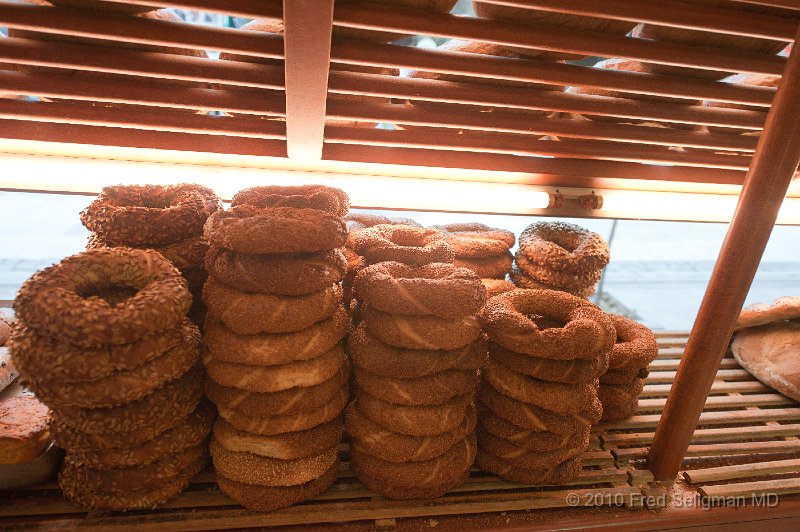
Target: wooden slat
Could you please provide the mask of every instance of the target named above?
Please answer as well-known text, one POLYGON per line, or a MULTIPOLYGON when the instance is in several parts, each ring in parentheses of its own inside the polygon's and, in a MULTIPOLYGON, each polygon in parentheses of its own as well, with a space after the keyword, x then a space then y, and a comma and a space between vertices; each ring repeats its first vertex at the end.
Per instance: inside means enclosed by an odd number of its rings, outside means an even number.
MULTIPOLYGON (((745 410, 741 411, 719 411, 703 412, 699 418, 698 425, 709 425, 728 424, 739 425, 762 422, 770 420, 780 421, 787 420, 800 420, 800 408, 786 408, 780 409, 745 410)), ((636 415, 628 419, 611 423, 607 428, 620 429, 652 428, 657 425, 662 415, 636 415)))
MULTIPOLYGON (((731 497, 745 497, 744 501, 747 502, 747 498, 761 494, 769 494, 773 496, 800 493, 800 478, 790 478, 778 480, 750 482, 731 484, 725 484, 699 487, 698 490, 704 497, 720 497, 724 498, 731 497)), ((774 499, 772 503, 778 503, 774 499)))
POLYGON ((497 133, 489 134, 478 133, 466 135, 444 131, 423 131, 418 129, 406 131, 394 131, 362 128, 330 127, 326 129, 325 139, 327 143, 364 145, 388 147, 441 149, 459 151, 558 157, 612 160, 626 162, 642 162, 739 170, 746 170, 750 158, 745 156, 724 155, 695 151, 683 152, 657 147, 618 145, 610 142, 548 141, 532 141, 528 136, 497 133))
POLYGON ((800 473, 800 459, 793 459, 791 460, 783 460, 742 464, 694 470, 687 470, 683 472, 683 477, 690 483, 695 484, 745 478, 749 478, 781 474, 784 473, 800 473))
MULTIPOLYGON (((737 427, 734 432, 728 428, 708 428, 698 429, 693 433, 692 444, 710 442, 723 442, 723 446, 730 442, 739 440, 789 437, 800 436, 800 424, 778 424, 767 426, 760 425, 743 427, 737 427)), ((606 431, 602 435, 605 445, 635 445, 652 442, 653 432, 632 433, 628 432, 622 433, 615 433, 606 431)))
POLYGON ((691 106, 666 102, 653 102, 514 87, 505 87, 498 92, 496 86, 480 84, 479 79, 474 83, 452 82, 436 80, 405 78, 352 72, 330 71, 329 92, 337 94, 370 95, 418 100, 521 109, 535 109, 591 115, 609 116, 702 125, 714 125, 758 130, 762 128, 767 113, 756 111, 749 111, 701 106, 691 106))
MULTIPOLYGON (((664 355, 660 351, 659 355, 659 359, 654 360, 647 368, 651 371, 657 371, 676 370, 679 364, 679 357, 675 358, 664 358, 664 355)), ((720 369, 740 369, 740 367, 734 358, 724 358, 719 365, 720 369)), ((682 353, 682 349, 678 352, 682 353)))
POLYGON ((800 130, 796 118, 800 113, 800 52, 795 45, 789 60, 741 193, 739 202, 713 271, 683 356, 648 458, 649 468, 660 481, 676 476, 698 418, 702 424, 702 407, 715 379, 716 370, 727 349, 735 322, 742 307, 768 241, 785 195, 800 162, 800 130))
POLYGON ((458 108, 437 109, 426 107, 334 99, 329 99, 327 109, 327 118, 354 119, 369 122, 382 122, 395 124, 441 126, 453 129, 462 129, 533 135, 549 135, 566 138, 598 139, 668 146, 676 146, 730 150, 749 152, 755 150, 756 138, 736 135, 697 133, 667 129, 611 124, 581 120, 553 118, 538 118, 507 111, 496 110, 490 113, 481 113, 478 109, 458 108))
MULTIPOLYGON (((728 393, 760 393, 771 392, 772 389, 757 381, 741 381, 727 382, 715 381, 711 389, 711 394, 728 393)), ((643 392, 639 397, 654 397, 667 396, 672 386, 671 382, 667 384, 646 384, 643 392)))
MULTIPOLYGON (((709 396, 705 403, 705 408, 739 408, 755 406, 789 406, 798 405, 795 401, 779 394, 759 394, 755 395, 749 395, 733 396, 729 395, 719 396, 709 396)), ((661 398, 657 399, 639 399, 639 412, 660 412, 663 408, 666 402, 666 398, 661 398)))
POLYGON ((331 59, 338 63, 400 68, 466 75, 471 77, 533 82, 567 86, 584 86, 617 90, 624 92, 749 104, 760 106, 769 106, 775 91, 769 88, 746 86, 686 78, 621 71, 531 60, 484 56, 473 54, 353 41, 340 40, 332 44, 331 59))
POLYGON ((123 0, 128 4, 151 6, 155 8, 168 8, 168 7, 222 14, 246 18, 253 18, 277 20, 282 20, 282 7, 281 0, 159 0, 123 0))
POLYGON ((356 28, 393 31, 406 34, 423 35, 488 42, 504 46, 520 47, 535 50, 560 51, 597 57, 625 58, 663 64, 727 71, 734 73, 745 72, 780 75, 785 64, 785 58, 774 56, 675 43, 633 39, 623 36, 573 29, 566 33, 563 28, 540 24, 521 24, 505 21, 500 22, 484 19, 433 13, 422 16, 416 11, 381 5, 362 5, 355 3, 338 5, 334 25, 356 28))
MULTIPOLYGON (((717 444, 689 445, 684 458, 714 458, 727 457, 783 454, 800 452, 800 441, 791 440, 789 441, 730 442, 717 444)), ((633 447, 631 448, 619 448, 612 451, 618 461, 644 460, 650 447, 633 447)), ((653 436, 651 433, 645 442, 650 442, 653 436)))
MULTIPOLYGON (((715 380, 738 381, 749 381, 751 378, 750 374, 744 369, 724 369, 716 371, 715 375, 715 380)), ((647 384, 664 383, 671 383, 675 380, 676 371, 651 371, 646 380, 647 384)))
POLYGON ((330 59, 333 12, 333 0, 284 0, 284 23, 285 41, 287 154, 291 158, 310 160, 320 160, 322 155, 325 121, 328 75, 330 59))
POLYGON ((605 0, 601 3, 591 0, 480 0, 494 4, 534 8, 548 11, 650 23, 666 26, 787 41, 793 40, 797 29, 796 21, 782 19, 778 17, 751 13, 742 14, 728 10, 694 4, 689 9, 685 3, 668 0, 661 0, 656 4, 643 4, 634 0, 605 0))
POLYGON ((231 52, 266 58, 282 58, 282 39, 278 36, 261 32, 251 32, 222 27, 202 26, 170 21, 122 16, 98 11, 84 12, 54 7, 19 4, 0 3, 0 24, 13 28, 32 30, 50 33, 88 37, 101 37, 125 42, 231 52))

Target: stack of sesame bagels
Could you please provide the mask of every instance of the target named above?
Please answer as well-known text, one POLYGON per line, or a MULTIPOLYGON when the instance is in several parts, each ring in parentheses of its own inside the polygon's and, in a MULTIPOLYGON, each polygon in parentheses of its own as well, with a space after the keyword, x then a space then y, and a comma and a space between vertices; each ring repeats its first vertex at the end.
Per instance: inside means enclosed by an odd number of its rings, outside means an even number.
POLYGON ((323 493, 334 481, 338 464, 338 448, 343 425, 342 412, 347 401, 350 370, 342 340, 348 330, 349 318, 342 306, 341 282, 347 266, 341 249, 347 237, 343 217, 349 209, 349 198, 340 189, 311 185, 294 187, 268 186, 242 190, 234 196, 230 210, 214 213, 205 225, 205 235, 211 246, 206 261, 209 277, 203 292, 208 311, 204 341, 204 360, 208 375, 206 394, 217 406, 220 418, 215 422, 211 453, 220 489, 248 509, 265 511, 284 507, 323 493))
POLYGON ((600 309, 580 298, 553 290, 513 290, 490 299, 481 312, 481 320, 489 340, 489 358, 479 395, 480 400, 477 465, 510 481, 537 484, 565 483, 575 478, 581 469, 581 456, 588 446, 591 427, 601 419, 602 409, 598 396, 598 378, 607 369, 608 357, 616 338, 612 321, 600 309))
POLYGON ((610 314, 617 335, 616 342, 609 357, 608 370, 600 378, 599 396, 603 406, 603 420, 619 420, 632 416, 638 408, 638 397, 644 388, 644 380, 648 374, 648 366, 657 356, 658 348, 655 336, 649 328, 624 316, 610 314))
POLYGON ((202 301, 201 292, 206 276, 204 261, 208 246, 202 236, 204 223, 210 215, 222 208, 221 200, 211 189, 195 184, 173 185, 121 185, 105 187, 98 196, 81 214, 81 220, 86 228, 92 231, 86 249, 110 248, 118 246, 156 250, 172 263, 182 274, 194 299, 189 315, 195 324, 202 327, 205 311, 202 301))
POLYGON ((597 234, 574 224, 559 222, 537 222, 528 226, 519 237, 519 248, 515 255, 515 264, 509 276, 518 288, 559 290, 585 298, 594 293, 596 284, 601 277, 603 268, 608 264, 610 257, 608 244, 597 234))
POLYGON ((377 262, 359 271, 354 284, 356 296, 361 303, 363 322, 357 325, 348 342, 356 386, 355 399, 348 408, 346 421, 351 440, 351 466, 365 486, 392 498, 433 498, 448 492, 466 479, 476 454, 474 398, 480 376, 479 369, 486 360, 486 344, 476 314, 485 301, 485 291, 476 273, 452 265, 452 250, 439 232, 411 227, 378 225, 361 235, 361 248, 369 261, 378 256, 406 260, 377 262), (412 243, 421 244, 413 252, 412 243))
POLYGON ((455 255, 454 265, 467 268, 475 272, 481 279, 504 279, 511 269, 513 257, 510 251, 516 241, 515 235, 511 231, 495 228, 479 223, 458 223, 431 227, 443 233, 447 241, 453 248, 455 255))
POLYGON ((200 403, 202 371, 198 358, 199 330, 185 317, 192 300, 184 279, 173 265, 156 251, 121 248, 91 250, 65 259, 35 274, 20 288, 14 307, 19 321, 9 342, 16 368, 39 399, 51 409, 50 430, 57 444, 68 451, 60 475, 60 485, 68 499, 84 507, 115 510, 150 508, 179 494, 208 461, 206 439, 211 427, 213 411, 200 403))

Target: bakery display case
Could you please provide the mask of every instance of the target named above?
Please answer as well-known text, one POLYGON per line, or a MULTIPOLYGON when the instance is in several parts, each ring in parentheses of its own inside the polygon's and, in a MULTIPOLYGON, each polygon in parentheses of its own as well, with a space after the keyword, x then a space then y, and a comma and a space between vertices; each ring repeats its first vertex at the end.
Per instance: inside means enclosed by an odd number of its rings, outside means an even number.
MULTIPOLYGON (((204 324, 202 299, 218 317, 225 313, 231 287, 254 293, 272 280, 248 277, 232 265, 238 255, 270 253, 276 263, 294 254, 327 253, 343 275, 312 290, 327 291, 318 313, 293 329, 279 313, 270 323, 255 318, 277 304, 267 297, 242 301, 224 325, 240 334, 287 334, 344 312, 339 305, 369 322, 420 313, 470 321, 462 343, 454 320, 437 339, 380 340, 416 352, 459 349, 485 332, 491 342, 504 342, 486 315, 483 297, 458 299, 446 310, 413 298, 416 311, 400 306, 407 291, 371 294, 364 280, 344 276, 345 260, 369 269, 387 258, 369 258, 372 243, 342 234, 380 222, 387 240, 411 227, 415 239, 472 231, 447 219, 447 214, 520 216, 528 224, 550 218, 719 222, 730 223, 691 330, 657 330, 651 358, 611 369, 638 378, 638 406, 633 415, 591 423, 579 472, 565 482, 519 482, 516 468, 503 478, 468 464, 462 484, 427 498, 392 497, 365 486, 376 474, 362 457, 367 444, 355 430, 328 454, 339 458, 326 472, 331 489, 290 507, 242 509, 209 466, 194 477, 183 493, 152 510, 88 511, 66 500, 55 480, 0 491, 0 528, 195 529, 270 527, 380 529, 626 528, 649 529, 714 526, 746 530, 760 525, 792 529, 800 520, 800 408, 788 390, 752 368, 737 346, 764 344, 743 334, 728 344, 774 225, 800 225, 800 128, 800 53, 793 45, 800 30, 800 2, 792 0, 666 0, 649 5, 631 0, 492 0, 473 1, 285 0, 0 0, 0 176, 0 191, 99 196, 80 218, 93 233, 89 246, 123 261, 112 246, 157 249, 173 263, 190 287, 172 313, 204 324), (332 228, 324 244, 309 240, 294 247, 275 246, 267 231, 233 233, 237 214, 275 206, 254 186, 301 186, 328 210, 313 223, 332 228), (175 249, 173 234, 145 235, 158 224, 140 225, 107 214, 107 205, 134 205, 148 195, 132 185, 166 185, 173 205, 203 197, 200 215, 175 249), (426 230, 417 221, 377 218, 383 213, 442 213, 426 230), (168 188, 179 183, 197 183, 187 191, 168 188), (328 186, 347 193, 332 200, 328 186)), ((518 288, 553 288, 587 298, 609 260, 601 238, 592 268, 548 272, 557 282, 530 281, 520 233, 495 231, 496 245, 486 257, 458 247, 426 262, 401 264, 374 274, 450 279, 452 269, 407 273, 432 261, 490 270, 498 263, 518 288), (575 275, 592 278, 575 289, 575 275)), ((63 332, 69 317, 47 324, 28 311, 19 320, 91 350, 91 332, 63 332)), ((342 350, 329 365, 345 403, 350 363, 360 355, 342 350)), ((226 366, 203 360, 212 380, 237 383, 226 366)), ((554 226, 566 234, 576 226, 532 223, 522 234, 528 240, 554 226)), ((502 378, 480 365, 496 389, 515 380, 514 374, 502 378)), ((356 368, 353 386, 382 391, 356 368)), ((42 400, 65 395, 29 380, 42 400)), ((554 398, 547 408, 571 415, 583 415, 554 398)), ((138 401, 155 383, 140 394, 135 386, 114 392, 138 401)), ((527 348, 500 354, 511 367, 527 348)), ((225 401, 206 388, 206 393, 222 412, 225 401)), ((200 333, 187 332, 183 341, 196 347, 200 333)), ((112 333, 97 341, 103 348, 116 345, 112 333)), ((216 326, 205 321, 208 346, 216 326)), ((23 289, 17 307, 32 305, 23 289)), ((81 406, 111 408, 90 398, 81 406)), ((796 320, 793 310, 772 320, 796 320)), ((301 369, 296 377, 301 384, 312 370, 301 369)), ((274 391, 265 376, 258 391, 274 391)), ((470 365, 473 389, 481 378, 470 365)), ((270 434, 261 424, 246 432, 270 434)))

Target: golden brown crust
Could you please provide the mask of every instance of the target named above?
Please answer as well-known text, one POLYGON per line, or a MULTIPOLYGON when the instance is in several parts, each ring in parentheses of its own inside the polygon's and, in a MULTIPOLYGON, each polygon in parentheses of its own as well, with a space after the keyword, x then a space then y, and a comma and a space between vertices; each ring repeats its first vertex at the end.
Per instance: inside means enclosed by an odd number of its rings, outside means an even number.
POLYGON ((89 381, 60 382, 51 380, 41 380, 34 375, 26 374, 26 380, 29 387, 43 401, 55 409, 67 407, 82 408, 111 408, 136 401, 162 387, 165 383, 178 378, 198 363, 200 334, 196 330, 194 335, 186 339, 186 342, 175 347, 159 356, 132 370, 119 372, 103 378, 89 381))
POLYGON ((272 435, 262 435, 249 433, 238 429, 223 419, 218 419, 214 426, 214 439, 222 447, 233 452, 244 452, 267 457, 284 460, 293 460, 321 453, 339 444, 343 427, 343 420, 340 416, 328 422, 306 430, 272 435))
POLYGON ((332 316, 341 305, 342 299, 342 287, 337 284, 332 284, 324 290, 301 296, 283 296, 271 294, 250 294, 233 289, 218 281, 211 275, 203 288, 203 299, 211 315, 236 334, 283 333, 299 331, 332 316))
POLYGON ((622 370, 635 371, 648 366, 658 356, 658 346, 655 336, 649 328, 623 316, 610 314, 617 336, 617 340, 609 356, 609 368, 615 370, 622 370))
POLYGON ((242 390, 236 388, 223 386, 210 379, 206 380, 205 389, 207 397, 221 408, 238 410, 242 412, 259 412, 269 416, 277 416, 322 407, 336 395, 342 387, 347 384, 350 374, 350 365, 347 361, 334 376, 320 384, 309 387, 298 387, 272 393, 261 393, 242 390))
POLYGON ((561 287, 549 285, 538 281, 524 274, 515 264, 509 273, 509 276, 517 288, 536 290, 552 290, 561 291, 585 299, 595 293, 595 286, 593 285, 583 289, 569 289, 561 287))
POLYGON ((11 325, 2 317, 0 317, 0 347, 5 346, 7 342, 11 335, 11 325))
POLYGON ((641 379, 636 379, 632 383, 620 385, 602 384, 599 390, 599 397, 603 405, 603 420, 608 421, 625 419, 635 414, 638 407, 638 396, 642 392, 645 382, 641 379))
POLYGON ((198 406, 202 393, 202 366, 197 365, 182 376, 139 400, 122 406, 111 408, 84 409, 68 407, 54 409, 50 426, 57 443, 64 448, 83 447, 93 449, 131 446, 138 442, 150 440, 167 429, 173 427, 190 414, 198 406))
POLYGON ((495 278, 500 279, 504 278, 511 268, 513 261, 512 253, 507 252, 496 255, 461 259, 457 258, 454 262, 455 266, 468 269, 474 272, 481 278, 495 278))
POLYGON ((51 444, 51 439, 47 424, 48 408, 31 395, 26 394, 6 398, 0 401, 0 464, 18 464, 34 460, 44 453, 51 444))
POLYGON ((549 290, 526 290, 518 289, 498 295, 490 300, 481 311, 481 320, 485 330, 492 341, 516 352, 556 360, 589 359, 610 352, 616 339, 616 333, 609 317, 597 307, 580 298, 561 292, 549 290), (540 316, 563 323, 563 327, 540 328, 529 316, 540 316))
POLYGON ((461 370, 453 369, 420 377, 408 378, 397 378, 377 375, 356 367, 354 373, 354 382, 362 389, 374 397, 386 402, 394 404, 417 405, 434 405, 444 403, 457 396, 468 394, 475 394, 480 378, 480 372, 475 370, 461 370))
POLYGON ((416 499, 435 499, 441 497, 450 491, 463 484, 469 479, 470 473, 467 469, 460 478, 437 486, 405 488, 401 488, 387 484, 380 479, 374 478, 363 471, 358 472, 358 478, 367 488, 374 492, 379 493, 388 498, 401 500, 416 499))
POLYGON ((77 505, 87 508, 106 510, 118 510, 151 509, 179 495, 189 484, 192 478, 206 467, 208 460, 207 456, 203 456, 201 459, 191 464, 173 477, 149 489, 129 490, 123 493, 111 493, 99 492, 84 484, 76 482, 62 476, 59 479, 59 485, 68 499, 77 505))
POLYGON ((319 210, 341 218, 349 212, 350 200, 347 194, 341 189, 319 185, 313 185, 287 186, 261 186, 242 189, 233 196, 231 204, 232 207, 245 204, 252 205, 262 208, 269 208, 286 207, 319 210))
POLYGON ((449 350, 461 348, 477 340, 481 334, 481 329, 477 316, 471 315, 450 319, 441 318, 434 316, 415 316, 390 314, 379 310, 365 303, 361 308, 362 317, 371 335, 387 344, 408 349, 449 350))
POLYGON ((469 405, 466 416, 455 428, 450 431, 441 434, 425 436, 411 436, 390 431, 377 424, 359 410, 357 401, 352 401, 347 409, 346 422, 347 430, 351 437, 351 446, 359 448, 364 452, 391 462, 423 461, 432 459, 444 453, 459 441, 475 430, 477 415, 474 405, 469 405))
POLYGON ((763 325, 774 322, 800 318, 800 296, 785 296, 775 300, 770 304, 754 304, 744 308, 741 312, 735 326, 735 330, 763 325))
POLYGON ((215 470, 224 477, 237 482, 254 485, 279 486, 292 486, 306 483, 320 477, 336 462, 338 455, 338 443, 321 453, 291 460, 285 460, 262 456, 247 452, 236 452, 228 450, 213 439, 210 444, 210 450, 215 470))
POLYGON ((355 396, 361 412, 375 423, 390 431, 411 436, 431 436, 452 431, 462 423, 473 401, 473 396, 469 395, 458 396, 444 403, 436 405, 409 406, 391 404, 371 396, 363 390, 356 388, 355 396))
POLYGON ((264 486, 241 483, 229 479, 222 475, 217 475, 217 482, 221 490, 235 501, 251 511, 268 512, 293 505, 320 495, 329 489, 335 481, 338 467, 338 462, 332 465, 323 475, 306 483, 293 486, 264 486))
POLYGON ((414 462, 390 462, 372 455, 359 448, 351 448, 351 465, 358 476, 363 472, 372 479, 378 480, 383 484, 399 488, 407 489, 438 486, 445 484, 451 484, 451 490, 463 477, 463 473, 469 469, 474 461, 477 447, 475 435, 470 433, 442 454, 430 460, 414 462))
POLYGON ((79 448, 72 448, 69 452, 76 462, 83 464, 91 468, 102 469, 144 466, 185 450, 205 445, 205 441, 210 433, 216 410, 210 405, 205 402, 179 424, 154 438, 138 446, 100 450, 91 450, 79 448))
POLYGON ((489 347, 490 357, 508 368, 512 368, 516 371, 540 380, 569 384, 584 383, 598 379, 601 375, 605 375, 608 367, 608 357, 604 355, 588 359, 560 360, 554 360, 517 353, 491 341, 489 347))
MULTIPOLYGON (((182 272, 198 267, 202 267, 208 248, 208 244, 203 240, 201 236, 194 236, 187 239, 174 243, 161 246, 160 245, 146 246, 128 246, 141 249, 152 249, 160 253, 178 269, 182 272)), ((91 233, 87 242, 86 249, 99 249, 116 246, 107 244, 100 235, 91 233)))
POLYGON ((277 416, 269 416, 255 412, 244 412, 234 409, 219 408, 219 415, 237 429, 255 434, 271 435, 302 431, 307 430, 332 420, 341 414, 349 397, 349 388, 344 385, 331 400, 321 407, 305 411, 294 412, 290 414, 277 416))
POLYGON ((349 213, 344 218, 349 232, 374 226, 383 224, 394 225, 404 225, 414 227, 424 227, 412 219, 401 217, 388 217, 379 215, 364 213, 349 213))
POLYGON ((105 187, 95 200, 81 214, 81 221, 91 231, 99 235, 102 240, 109 245, 151 245, 162 246, 195 237, 200 234, 209 215, 223 209, 219 198, 211 189, 195 184, 173 185, 124 185, 105 187))
POLYGON ((461 348, 453 350, 413 350, 395 347, 380 341, 368 332, 364 323, 358 325, 348 337, 348 352, 354 365, 377 375, 400 378, 414 378, 455 369, 462 370, 479 369, 485 364, 488 355, 485 335, 480 335, 477 340, 461 348))
POLYGON ((569 446, 575 446, 589 436, 591 432, 591 426, 586 426, 575 433, 558 434, 546 431, 535 431, 520 427, 498 416, 492 411, 488 409, 482 409, 479 415, 479 421, 481 430, 485 431, 525 449, 536 452, 541 451, 551 451, 569 446))
POLYGON ((126 248, 92 250, 68 257, 57 264, 39 271, 26 281, 18 292, 14 305, 18 319, 35 332, 83 347, 124 344, 137 341, 147 335, 176 327, 185 316, 191 303, 191 297, 185 281, 171 263, 156 252, 126 248), (113 305, 95 293, 119 288, 136 290, 135 294, 120 304, 113 305))
POLYGON ((504 279, 482 278, 481 281, 486 289, 487 301, 495 296, 512 290, 516 288, 511 282, 504 279))
POLYGON ((479 310, 485 302, 485 291, 479 277, 474 273, 464 268, 458 268, 451 264, 437 263, 416 267, 396 262, 383 262, 366 267, 359 272, 355 280, 354 289, 358 298, 372 307, 387 313, 406 315, 432 315, 444 318, 453 318, 473 314, 479 310))
POLYGON ((581 273, 601 269, 607 265, 610 259, 608 244, 599 235, 577 225, 560 222, 538 222, 528 226, 519 237, 519 251, 531 262, 542 265, 553 270, 575 273, 581 273))
POLYGON ((346 358, 343 346, 341 342, 329 351, 313 359, 288 363, 280 365, 262 366, 256 366, 219 361, 214 359, 212 355, 205 356, 203 361, 209 377, 217 383, 222 385, 260 393, 273 393, 297 387, 307 387, 319 385, 335 376, 345 364, 346 358))
POLYGON ((537 282, 558 288, 571 293, 582 293, 589 288, 594 286, 600 279, 602 275, 602 269, 594 270, 588 270, 574 273, 561 271, 544 266, 531 261, 522 253, 518 251, 513 257, 519 270, 524 274, 537 282))
POLYGON ((495 436, 479 428, 476 434, 478 443, 482 451, 514 464, 517 468, 527 470, 548 470, 567 460, 581 456, 588 447, 589 439, 589 432, 582 433, 583 438, 563 447, 547 451, 539 450, 533 451, 517 445, 511 442, 495 436))
POLYGON ((447 240, 453 248, 456 258, 483 258, 496 255, 503 255, 514 246, 516 241, 514 233, 508 230, 495 228, 479 223, 455 223, 457 224, 437 225, 430 227, 444 233, 447 240))
POLYGON ((258 255, 239 253, 212 246, 206 256, 205 266, 208 272, 222 283, 243 292, 293 296, 306 295, 321 291, 342 280, 346 272, 347 266, 343 253, 338 249, 315 253, 258 255))
POLYGON ((441 233, 433 229, 426 229, 401 225, 377 225, 372 227, 349 233, 347 241, 347 245, 364 257, 368 264, 374 264, 379 262, 394 261, 414 266, 419 266, 432 263, 452 263, 454 259, 454 252, 441 233))
POLYGON ((514 371, 490 357, 487 367, 483 371, 484 379, 498 391, 512 399, 536 406, 563 416, 577 415, 590 408, 597 401, 597 394, 598 380, 594 380, 582 383, 566 384, 540 380, 514 371))
POLYGON ((133 343, 93 348, 78 348, 62 342, 57 339, 39 335, 22 324, 17 324, 15 333, 10 345, 16 366, 27 375, 45 375, 48 381, 56 382, 89 381, 105 378, 118 372, 130 371, 195 337, 198 333, 196 328, 188 319, 184 319, 180 326, 157 333, 150 334, 133 343))
POLYGON ((240 253, 261 254, 319 252, 342 247, 347 239, 346 227, 341 217, 315 209, 285 207, 263 208, 252 205, 242 204, 224 211, 219 211, 210 216, 205 226, 204 235, 210 244, 240 253))
POLYGON ((220 323, 209 317, 206 323, 203 341, 216 360, 243 364, 268 366, 313 359, 332 349, 347 333, 351 318, 344 309, 339 309, 331 318, 319 322, 303 330, 291 333, 273 334, 238 335, 228 330, 220 323))
POLYGON ((503 419, 518 426, 533 431, 544 431, 559 434, 574 434, 598 422, 602 415, 602 406, 597 396, 589 410, 574 416, 562 416, 536 406, 513 399, 503 394, 484 381, 480 387, 478 395, 481 404, 503 419))
POLYGON ((628 371, 608 370, 599 379, 601 384, 629 384, 638 378, 641 379, 646 379, 649 374, 649 370, 646 368, 642 368, 637 370, 628 371))
POLYGON ((554 485, 567 484, 576 478, 580 474, 582 463, 581 457, 573 458, 561 463, 550 469, 525 469, 518 467, 515 462, 500 458, 480 449, 476 456, 475 465, 481 469, 492 473, 511 482, 536 485, 554 485))

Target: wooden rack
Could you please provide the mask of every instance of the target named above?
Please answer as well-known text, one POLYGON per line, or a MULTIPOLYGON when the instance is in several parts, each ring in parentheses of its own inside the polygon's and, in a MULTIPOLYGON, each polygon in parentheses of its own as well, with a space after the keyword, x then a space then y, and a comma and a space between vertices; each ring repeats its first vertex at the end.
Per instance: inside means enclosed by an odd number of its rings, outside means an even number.
MULTIPOLYGON (((597 426, 584 460, 584 470, 579 478, 567 486, 533 488, 506 482, 476 469, 467 483, 448 495, 432 501, 390 501, 364 489, 347 466, 347 444, 342 446, 343 463, 336 484, 326 494, 300 505, 268 513, 249 512, 236 505, 216 488, 211 468, 197 476, 186 493, 153 512, 109 513, 87 513, 64 500, 55 483, 11 493, 0 493, 0 528, 24 529, 28 527, 130 530, 167 527, 171 530, 188 530, 344 523, 390 529, 409 520, 460 521, 467 529, 477 523, 495 526, 511 524, 560 525, 562 520, 580 519, 585 527, 611 521, 676 523, 687 512, 700 511, 704 496, 711 502, 738 496, 746 499, 736 519, 743 522, 764 508, 752 504, 752 496, 779 493, 782 508, 800 502, 800 407, 797 403, 769 389, 741 369, 729 353, 723 360, 687 454, 677 489, 654 482, 653 476, 644 466, 644 460, 681 357, 688 333, 658 333, 659 357, 652 363, 637 415, 624 421, 597 426), (570 504, 569 494, 578 494, 579 507, 570 504)), ((718 518, 723 522, 731 517, 722 511, 718 518)))

